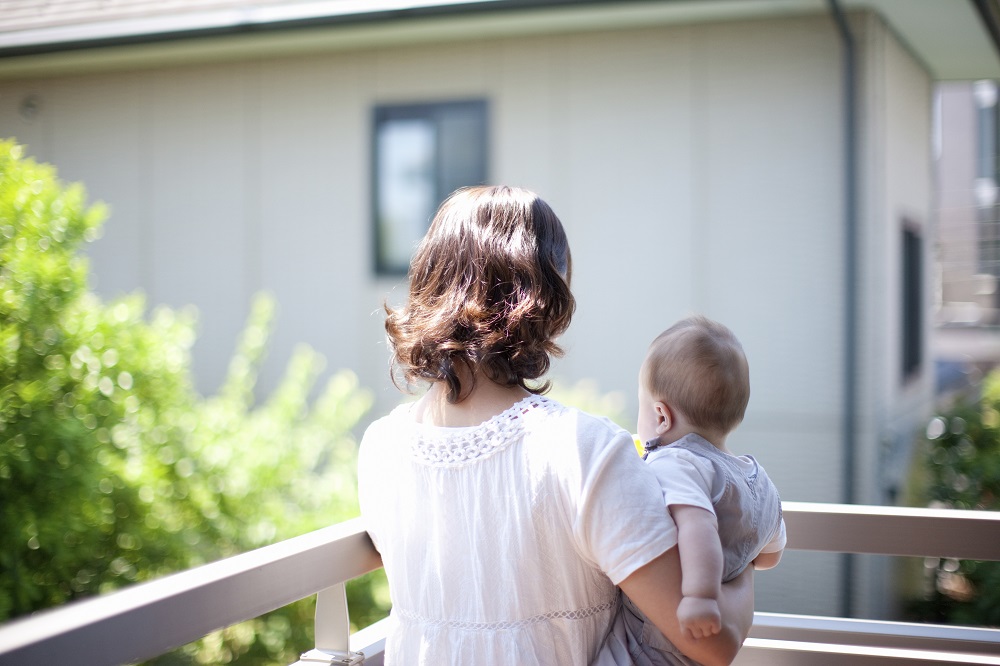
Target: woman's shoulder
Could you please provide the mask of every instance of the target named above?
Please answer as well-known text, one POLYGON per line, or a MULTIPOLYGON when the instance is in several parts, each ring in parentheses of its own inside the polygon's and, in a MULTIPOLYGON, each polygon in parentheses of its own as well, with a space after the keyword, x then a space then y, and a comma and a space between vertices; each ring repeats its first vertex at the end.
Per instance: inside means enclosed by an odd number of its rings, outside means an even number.
POLYGON ((381 450, 406 442, 423 442, 438 448, 444 447, 453 448, 469 440, 509 443, 523 438, 530 440, 543 439, 547 444, 547 448, 571 448, 583 452, 598 450, 610 443, 621 439, 631 442, 632 435, 606 417, 589 413, 542 395, 532 395, 526 397, 502 413, 477 426, 462 428, 445 428, 425 425, 415 422, 411 403, 404 403, 370 424, 366 430, 362 442, 362 449, 376 447, 381 450))
POLYGON ((550 398, 540 397, 544 408, 538 412, 534 423, 529 422, 529 432, 543 436, 550 444, 574 449, 586 457, 605 449, 611 444, 631 443, 632 437, 628 432, 605 416, 597 415, 558 402, 550 398))
MULTIPOLYGON (((622 428, 605 416, 593 414, 572 406, 567 405, 547 396, 537 395, 524 399, 535 408, 534 412, 546 421, 576 430, 619 432, 625 432, 622 428)), ((532 413, 527 408, 525 414, 532 413)))
POLYGON ((405 437, 407 430, 414 422, 411 415, 412 402, 407 402, 399 405, 389 412, 371 422, 366 428, 361 440, 361 451, 374 447, 382 448, 405 437))

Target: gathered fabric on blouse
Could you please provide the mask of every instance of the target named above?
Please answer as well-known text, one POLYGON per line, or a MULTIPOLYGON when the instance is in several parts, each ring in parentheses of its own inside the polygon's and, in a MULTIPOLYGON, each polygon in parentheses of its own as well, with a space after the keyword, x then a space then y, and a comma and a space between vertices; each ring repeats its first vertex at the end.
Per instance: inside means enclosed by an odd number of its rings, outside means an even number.
POLYGON ((609 629, 618 600, 616 584, 676 544, 676 530, 665 509, 655 477, 637 455, 630 434, 606 419, 592 416, 540 396, 529 396, 498 415, 474 427, 436 427, 415 422, 411 404, 403 405, 367 428, 359 453, 359 498, 366 527, 383 559, 393 604, 384 660, 387 665, 448 664, 589 665, 609 629))

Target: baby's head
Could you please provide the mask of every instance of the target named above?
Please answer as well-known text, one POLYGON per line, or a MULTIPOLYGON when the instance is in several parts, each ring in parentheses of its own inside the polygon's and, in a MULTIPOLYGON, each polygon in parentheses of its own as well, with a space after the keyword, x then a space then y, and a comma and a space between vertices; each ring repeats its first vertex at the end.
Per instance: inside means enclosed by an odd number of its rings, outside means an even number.
POLYGON ((639 435, 643 442, 665 435, 668 441, 675 441, 669 434, 677 420, 686 422, 692 430, 712 441, 711 435, 725 436, 739 425, 744 416, 750 393, 748 364, 740 342, 726 326, 702 316, 693 316, 678 322, 662 333, 651 343, 639 375, 639 435))

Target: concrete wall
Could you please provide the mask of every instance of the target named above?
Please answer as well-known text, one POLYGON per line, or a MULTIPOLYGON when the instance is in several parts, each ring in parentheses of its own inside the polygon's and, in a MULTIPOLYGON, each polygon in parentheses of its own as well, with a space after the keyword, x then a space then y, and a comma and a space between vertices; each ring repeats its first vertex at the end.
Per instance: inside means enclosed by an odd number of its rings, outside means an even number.
MULTIPOLYGON (((0 82, 0 134, 28 143, 29 153, 57 165, 64 179, 85 181, 92 195, 111 203, 113 214, 91 252, 99 291, 107 296, 142 288, 152 303, 198 306, 202 328, 194 352, 200 387, 209 393, 220 383, 254 291, 266 288, 276 295, 280 308, 272 351, 261 380, 272 387, 297 342, 308 343, 327 355, 329 368, 352 367, 379 396, 373 418, 399 399, 388 381, 379 303, 403 300, 406 285, 375 278, 370 267, 370 116, 375 104, 483 97, 490 105, 491 180, 534 188, 551 203, 566 225, 572 246, 578 311, 553 374, 564 379, 595 378, 602 390, 623 392, 634 410, 636 372, 650 338, 675 320, 696 310, 728 323, 743 341, 751 363, 753 392, 746 421, 730 440, 734 450, 755 452, 788 500, 840 501, 843 324, 843 137, 840 44, 831 19, 823 16, 475 40, 70 77, 0 82), (27 120, 18 109, 28 95, 39 101, 39 113, 27 120)), ((867 308, 870 339, 892 345, 894 229, 903 208, 927 220, 923 176, 911 177, 909 167, 926 168, 928 131, 922 110, 930 107, 925 74, 885 33, 871 57, 885 58, 871 107, 891 126, 870 158, 880 164, 873 202, 866 207, 866 287, 883 294, 867 308)), ((780 572, 759 577, 759 609, 835 614, 840 586, 834 555, 791 558, 780 572)), ((861 368, 868 396, 892 415, 906 413, 896 385, 876 361, 861 368)), ((880 416, 868 411, 862 447, 876 451, 880 416)), ((866 348, 867 360, 877 360, 877 348, 866 348)))

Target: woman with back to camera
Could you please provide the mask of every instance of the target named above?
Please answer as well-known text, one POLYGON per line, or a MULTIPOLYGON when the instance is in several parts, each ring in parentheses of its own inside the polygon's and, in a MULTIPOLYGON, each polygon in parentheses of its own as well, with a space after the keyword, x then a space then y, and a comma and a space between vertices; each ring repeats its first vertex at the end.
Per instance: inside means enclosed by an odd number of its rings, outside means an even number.
POLYGON ((562 353, 554 340, 568 328, 575 305, 570 289, 571 256, 562 224, 547 204, 530 191, 505 186, 460 189, 442 203, 411 263, 409 298, 403 308, 387 310, 386 328, 395 366, 408 386, 426 382, 430 388, 415 402, 402 405, 367 428, 359 454, 359 498, 367 529, 383 560, 393 604, 384 660, 387 665, 588 665, 595 657, 619 602, 616 583, 683 652, 705 664, 729 664, 750 628, 753 600, 752 575, 745 575, 723 588, 723 631, 697 643, 682 636, 674 613, 681 595, 676 530, 664 508, 656 479, 636 454, 630 434, 609 421, 567 407, 542 396, 551 356, 562 353))

